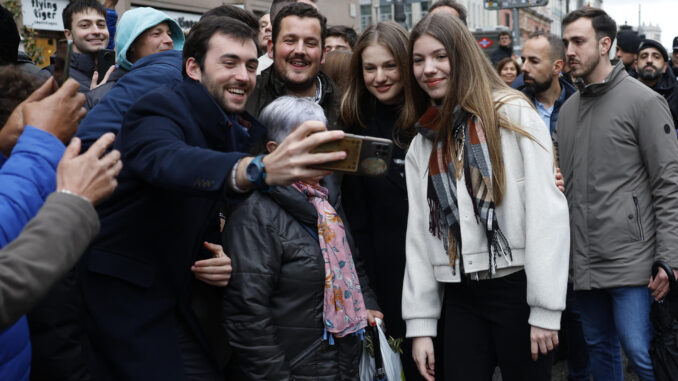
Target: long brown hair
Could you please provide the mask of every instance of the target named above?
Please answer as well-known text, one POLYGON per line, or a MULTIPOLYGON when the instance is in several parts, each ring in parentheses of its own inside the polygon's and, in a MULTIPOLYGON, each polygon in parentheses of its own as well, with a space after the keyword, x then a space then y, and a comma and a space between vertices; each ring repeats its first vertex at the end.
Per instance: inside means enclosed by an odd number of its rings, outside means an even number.
MULTIPOLYGON (((498 113, 498 109, 510 99, 522 98, 529 103, 523 94, 506 86, 490 63, 465 25, 456 17, 444 13, 430 14, 418 23, 411 32, 409 44, 410 62, 415 41, 423 35, 428 35, 438 40, 445 48, 450 63, 449 86, 442 104, 438 129, 438 140, 444 143, 445 151, 456 157, 454 138, 451 125, 454 107, 458 104, 466 111, 476 116, 482 121, 489 151, 493 172, 493 189, 495 204, 500 205, 505 185, 505 175, 501 144, 500 127, 507 129, 531 138, 533 137, 521 128, 513 124, 498 113), (495 95, 499 95, 499 99, 495 100, 495 95)), ((430 99, 417 84, 410 64, 410 83, 415 84, 406 90, 406 108, 404 112, 404 122, 414 124, 431 103, 430 99)))
MULTIPOLYGON (((393 56, 401 76, 401 81, 405 82, 403 88, 407 88, 409 65, 407 46, 408 40, 407 31, 396 23, 388 21, 369 26, 360 36, 355 45, 350 66, 350 78, 347 89, 342 98, 340 109, 340 120, 343 126, 350 128, 361 127, 366 128, 366 117, 373 114, 376 106, 376 99, 366 88, 363 77, 363 69, 362 54, 365 49, 371 45, 378 44, 390 51, 393 56)), ((413 125, 409 125, 403 132, 400 127, 401 123, 397 121, 393 131, 394 139, 397 143, 399 136, 404 135, 412 138, 417 132, 412 129, 413 125)))

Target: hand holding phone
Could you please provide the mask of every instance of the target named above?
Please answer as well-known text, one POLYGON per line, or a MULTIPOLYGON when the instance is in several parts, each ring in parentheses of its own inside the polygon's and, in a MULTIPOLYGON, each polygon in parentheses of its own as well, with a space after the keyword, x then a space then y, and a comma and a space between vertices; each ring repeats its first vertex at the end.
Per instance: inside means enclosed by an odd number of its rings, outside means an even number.
POLYGON ((72 40, 67 40, 63 39, 58 41, 55 54, 55 60, 54 65, 53 76, 59 87, 69 78, 70 74, 70 69, 72 54, 72 40))
POLYGON ((351 174, 371 176, 381 176, 387 173, 391 159, 393 147, 393 143, 391 140, 367 136, 349 134, 345 134, 344 138, 340 140, 328 142, 320 145, 310 152, 315 153, 320 153, 344 151, 348 154, 345 159, 313 166, 313 168, 323 169, 341 172, 351 174))

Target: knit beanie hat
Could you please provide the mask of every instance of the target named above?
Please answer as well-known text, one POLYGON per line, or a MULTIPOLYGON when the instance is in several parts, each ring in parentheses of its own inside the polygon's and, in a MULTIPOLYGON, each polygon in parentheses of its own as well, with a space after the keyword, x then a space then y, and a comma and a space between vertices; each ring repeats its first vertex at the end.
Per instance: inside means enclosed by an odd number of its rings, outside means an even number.
POLYGON ((666 50, 658 41, 650 39, 646 39, 642 41, 637 50, 636 53, 640 53, 643 50, 651 47, 656 49, 660 52, 663 57, 665 61, 668 61, 668 55, 666 50))
POLYGON ((20 42, 20 38, 17 27, 12 14, 9 10, 0 5, 0 65, 14 63, 17 61, 18 49, 20 42))

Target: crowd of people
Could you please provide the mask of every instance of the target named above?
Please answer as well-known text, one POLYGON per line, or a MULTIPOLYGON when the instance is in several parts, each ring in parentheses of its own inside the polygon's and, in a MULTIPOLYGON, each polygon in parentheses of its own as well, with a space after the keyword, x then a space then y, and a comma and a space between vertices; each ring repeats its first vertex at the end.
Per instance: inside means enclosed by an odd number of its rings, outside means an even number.
POLYGON ((566 347, 569 380, 623 381, 622 349, 640 380, 656 380, 649 352, 652 335, 650 305, 668 294, 670 273, 650 274, 656 260, 678 269, 678 141, 675 128, 678 117, 678 36, 671 57, 659 42, 628 35, 600 8, 581 8, 564 17, 562 38, 542 31, 528 35, 518 56, 510 32, 499 33, 497 50, 487 57, 466 26, 467 9, 453 0, 438 0, 410 31, 389 20, 371 25, 358 35, 351 27, 331 26, 312 0, 274 0, 268 13, 260 17, 230 4, 211 9, 186 34, 172 18, 158 9, 138 6, 118 18, 114 1, 72 0, 63 11, 65 38, 73 42, 69 79, 59 84, 55 64, 41 70, 19 54, 19 35, 11 13, 0 6, 0 251, 0 380, 358 380, 367 333, 381 320, 388 335, 401 340, 403 380, 490 380, 498 366, 505 381, 550 380, 556 348, 566 347), (346 151, 316 152, 318 145, 342 140, 347 133, 391 140, 394 148, 385 176, 362 176, 319 169, 324 164, 346 159, 346 151), (99 74, 99 50, 115 47, 117 65, 99 74), (618 63, 609 61, 616 38, 618 63))

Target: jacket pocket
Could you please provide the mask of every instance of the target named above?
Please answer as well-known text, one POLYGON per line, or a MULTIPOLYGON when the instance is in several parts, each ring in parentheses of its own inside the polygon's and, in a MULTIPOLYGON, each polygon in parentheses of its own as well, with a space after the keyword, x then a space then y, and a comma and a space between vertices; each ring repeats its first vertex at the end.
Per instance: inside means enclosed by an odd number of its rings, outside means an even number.
POLYGON ((151 264, 143 262, 112 252, 100 250, 93 250, 88 259, 88 271, 109 276, 128 282, 141 287, 150 287, 154 280, 155 268, 151 264))
POLYGON ((638 198, 634 192, 632 196, 634 204, 635 212, 635 220, 638 234, 637 235, 637 239, 641 241, 644 241, 644 234, 641 216, 640 211, 639 201, 638 198))

